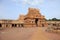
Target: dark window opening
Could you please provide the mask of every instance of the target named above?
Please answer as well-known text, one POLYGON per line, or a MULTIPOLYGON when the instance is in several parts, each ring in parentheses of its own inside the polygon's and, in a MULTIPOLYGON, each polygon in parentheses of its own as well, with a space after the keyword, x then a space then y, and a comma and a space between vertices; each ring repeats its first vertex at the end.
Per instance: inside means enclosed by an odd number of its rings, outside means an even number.
POLYGON ((12 24, 12 27, 17 27, 17 24, 12 24))
POLYGON ((18 26, 20 27, 20 23, 18 26))
POLYGON ((48 25, 50 25, 49 23, 48 25))
POLYGON ((53 24, 53 26, 56 26, 56 24, 53 24))
POLYGON ((44 24, 42 24, 42 27, 44 27, 44 24))
POLYGON ((15 27, 17 27, 17 24, 15 24, 15 27))
POLYGON ((5 26, 8 27, 8 25, 5 26))
POLYGON ((14 24, 12 24, 12 27, 14 27, 14 24))
POLYGON ((18 24, 19 27, 21 27, 21 24, 18 24))
POLYGON ((2 24, 0 24, 0 27, 2 27, 2 24))

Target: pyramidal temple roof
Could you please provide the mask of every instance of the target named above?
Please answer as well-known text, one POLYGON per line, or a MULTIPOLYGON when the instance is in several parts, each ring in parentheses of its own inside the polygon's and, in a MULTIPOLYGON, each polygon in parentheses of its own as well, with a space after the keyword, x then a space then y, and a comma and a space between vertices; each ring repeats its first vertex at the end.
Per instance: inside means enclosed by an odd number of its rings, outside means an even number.
POLYGON ((39 9, 33 8, 29 8, 28 10, 28 14, 25 16, 28 18, 34 18, 39 17, 37 18, 42 17, 43 17, 40 12, 39 9))

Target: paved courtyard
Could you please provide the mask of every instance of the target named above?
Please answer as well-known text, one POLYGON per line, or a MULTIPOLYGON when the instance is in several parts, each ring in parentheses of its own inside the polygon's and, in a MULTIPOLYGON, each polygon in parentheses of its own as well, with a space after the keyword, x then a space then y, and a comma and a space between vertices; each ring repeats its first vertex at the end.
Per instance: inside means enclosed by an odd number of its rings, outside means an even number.
POLYGON ((60 34, 52 33, 47 32, 46 33, 45 28, 41 27, 35 27, 31 28, 8 28, 1 30, 0 31, 0 40, 60 40, 60 34))

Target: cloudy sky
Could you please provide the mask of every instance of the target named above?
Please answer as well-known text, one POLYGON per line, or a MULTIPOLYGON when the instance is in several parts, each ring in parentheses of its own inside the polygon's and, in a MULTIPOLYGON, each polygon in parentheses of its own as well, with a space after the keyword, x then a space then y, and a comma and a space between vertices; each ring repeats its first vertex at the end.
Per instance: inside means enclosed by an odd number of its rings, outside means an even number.
POLYGON ((28 10, 28 8, 32 7, 40 9, 41 14, 45 16, 48 20, 50 18, 54 18, 54 17, 59 19, 60 17, 60 0, 0 0, 0 19, 17 19, 21 13, 22 14, 24 15, 27 14, 28 10))

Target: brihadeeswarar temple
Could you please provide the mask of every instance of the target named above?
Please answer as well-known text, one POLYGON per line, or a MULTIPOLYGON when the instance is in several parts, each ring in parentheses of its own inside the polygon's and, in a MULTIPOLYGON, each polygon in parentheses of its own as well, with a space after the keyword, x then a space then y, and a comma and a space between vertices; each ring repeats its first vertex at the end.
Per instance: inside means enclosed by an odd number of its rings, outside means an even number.
POLYGON ((43 27, 52 26, 56 26, 56 25, 60 26, 60 21, 47 21, 45 20, 45 16, 41 14, 40 10, 35 8, 29 8, 28 11, 29 12, 25 15, 20 15, 18 19, 16 20, 8 20, 4 19, 6 20, 1 19, 0 22, 0 27, 4 27, 2 28, 6 27, 4 28, 9 27, 43 27))

